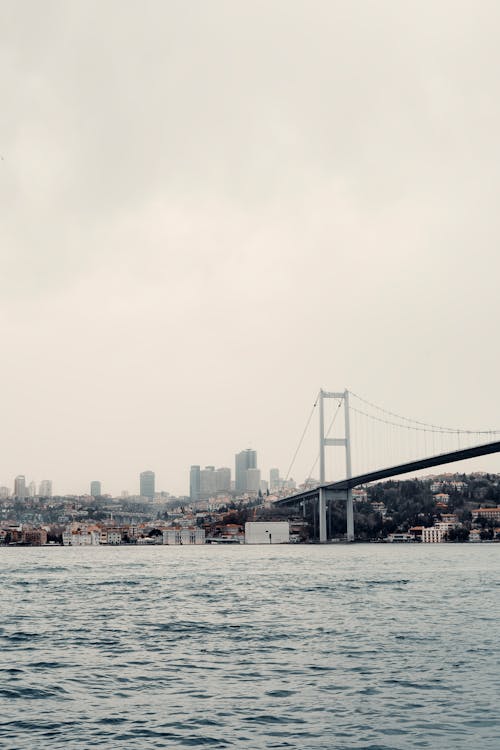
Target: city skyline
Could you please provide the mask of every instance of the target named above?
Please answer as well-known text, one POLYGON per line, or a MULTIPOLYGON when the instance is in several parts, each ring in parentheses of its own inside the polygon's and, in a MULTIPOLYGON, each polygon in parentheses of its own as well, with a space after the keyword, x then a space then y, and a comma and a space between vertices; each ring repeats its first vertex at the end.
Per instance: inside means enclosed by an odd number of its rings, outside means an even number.
MULTIPOLYGON (((1 11, 0 35, 5 54, 0 172, 0 262, 4 289, 0 303, 4 348, 14 366, 2 367, 2 476, 52 477, 58 491, 84 491, 96 475, 111 494, 134 489, 142 467, 154 466, 159 486, 186 493, 186 470, 194 460, 225 467, 236 446, 257 445, 265 475, 272 464, 288 467, 318 388, 350 387, 392 410, 430 423, 498 428, 495 402, 498 355, 489 343, 496 340, 499 217, 496 208, 499 48, 489 32, 500 22, 499 7, 471 13, 449 1, 439 11, 393 3, 372 5, 320 3, 315 11, 291 2, 269 10, 269 26, 263 26, 258 6, 203 5, 194 16, 183 4, 156 4, 153 17, 132 6, 117 27, 113 3, 99 8, 100 24, 95 25, 90 4, 31 5, 28 25, 23 4, 1 11), (272 28, 285 29, 279 56, 272 28), (482 342, 469 357, 463 351, 476 337, 482 342), (99 114, 99 128, 89 127, 89 113, 99 114), (166 46, 163 29, 180 29, 170 37, 166 46), (139 98, 130 97, 131 80, 139 98)), ((293 474, 306 477, 316 452, 312 440, 293 474)))

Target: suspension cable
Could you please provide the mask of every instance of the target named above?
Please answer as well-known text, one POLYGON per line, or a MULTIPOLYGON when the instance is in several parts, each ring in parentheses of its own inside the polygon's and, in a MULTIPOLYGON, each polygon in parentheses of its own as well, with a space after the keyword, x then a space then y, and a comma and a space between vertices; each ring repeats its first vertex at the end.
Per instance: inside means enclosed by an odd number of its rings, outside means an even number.
POLYGON ((290 474, 295 462, 296 458, 301 447, 309 426, 319 399, 319 392, 318 394, 312 408, 301 436, 298 444, 294 454, 287 471, 285 478, 282 482, 281 486, 281 490, 283 490, 285 485, 289 478, 290 474))
POLYGON ((399 419, 403 419, 410 424, 403 424, 399 423, 379 417, 357 408, 350 405, 350 409, 370 419, 404 429, 425 432, 433 432, 439 434, 451 434, 456 436, 457 434, 486 435, 495 435, 500 434, 500 430, 470 430, 446 428, 433 425, 415 420, 410 420, 382 409, 379 410, 399 419))
POLYGON ((419 425, 423 427, 431 428, 437 431, 442 431, 448 433, 485 434, 493 434, 500 433, 500 430, 467 430, 440 426, 410 418, 401 415, 386 409, 360 396, 352 391, 349 391, 350 394, 359 400, 375 409, 400 420, 419 425))

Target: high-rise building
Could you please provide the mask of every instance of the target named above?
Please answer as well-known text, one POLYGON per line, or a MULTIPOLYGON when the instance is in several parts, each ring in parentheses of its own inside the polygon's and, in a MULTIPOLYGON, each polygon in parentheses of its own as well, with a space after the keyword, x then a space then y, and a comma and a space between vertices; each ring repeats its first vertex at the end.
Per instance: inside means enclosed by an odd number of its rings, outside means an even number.
POLYGON ((39 491, 39 496, 45 498, 52 498, 52 481, 45 479, 40 482, 39 491))
POLYGON ((14 496, 18 499, 26 499, 26 481, 24 475, 18 475, 14 481, 14 496))
POLYGON ((246 474, 247 478, 246 483, 247 481, 246 491, 249 493, 256 494, 260 491, 261 473, 258 468, 248 468, 246 474))
POLYGON ((6 499, 9 497, 10 493, 10 491, 8 487, 4 486, 0 486, 0 499, 6 499))
POLYGON ((36 483, 33 481, 31 481, 28 486, 27 492, 28 496, 28 497, 33 498, 36 496, 36 483))
POLYGON ((231 489, 231 469, 227 467, 221 467, 216 470, 216 488, 217 492, 229 493, 231 489))
POLYGON ((155 475, 153 471, 148 470, 141 473, 140 476, 140 493, 141 497, 145 497, 153 501, 155 494, 155 475))
POLYGON ((271 491, 275 491, 275 490, 279 489, 280 483, 280 477, 278 468, 270 468, 270 476, 269 487, 271 491))
POLYGON ((235 455, 235 489, 237 493, 242 493, 247 491, 247 471, 250 469, 257 469, 257 454, 255 450, 247 449, 235 455))
POLYGON ((200 472, 200 498, 206 499, 215 495, 217 491, 216 480, 217 477, 214 466, 207 466, 202 470, 200 472))
POLYGON ((190 468, 190 489, 189 494, 191 502, 196 502, 200 497, 200 465, 192 465, 190 468))
POLYGON ((52 498, 53 494, 53 485, 52 480, 45 479, 41 481, 39 489, 39 494, 43 497, 52 498))
POLYGON ((90 495, 95 498, 98 497, 102 496, 102 489, 101 482, 96 480, 90 482, 90 495))

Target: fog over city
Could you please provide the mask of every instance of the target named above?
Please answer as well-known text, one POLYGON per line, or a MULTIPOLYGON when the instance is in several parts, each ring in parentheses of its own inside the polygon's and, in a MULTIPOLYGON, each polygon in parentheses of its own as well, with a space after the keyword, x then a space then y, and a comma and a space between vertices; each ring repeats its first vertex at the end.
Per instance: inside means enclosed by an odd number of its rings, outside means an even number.
MULTIPOLYGON (((235 452, 255 448, 264 478, 274 465, 285 475, 319 388, 354 391, 391 410, 428 422, 467 428, 500 428, 498 403, 499 235, 500 87, 499 6, 497 2, 304 0, 118 1, 5 1, 0 6, 0 237, 2 364, 1 456, 0 483, 12 486, 16 474, 38 482, 51 477, 55 492, 88 492, 90 480, 100 480, 106 493, 137 492, 140 471, 155 470, 157 489, 187 494, 190 464, 234 467, 235 452)), ((292 471, 298 482, 306 477, 317 449, 315 422, 292 471)), ((469 462, 468 468, 500 470, 500 459, 494 456, 469 462)))

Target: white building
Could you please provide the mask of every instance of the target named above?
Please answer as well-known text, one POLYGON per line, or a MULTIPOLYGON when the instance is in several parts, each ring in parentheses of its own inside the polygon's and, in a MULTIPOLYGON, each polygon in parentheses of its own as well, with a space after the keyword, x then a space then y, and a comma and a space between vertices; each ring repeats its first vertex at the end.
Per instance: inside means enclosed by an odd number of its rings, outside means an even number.
POLYGON ((122 536, 121 532, 115 529, 111 529, 101 528, 100 533, 100 544, 115 545, 120 545, 122 542, 122 536))
POLYGON ((386 541, 390 543, 410 543, 415 541, 413 536, 411 534, 403 532, 395 532, 387 536, 386 541))
POLYGON ((271 522, 245 522, 245 544, 278 544, 289 543, 289 521, 271 522))
POLYGON ((434 495, 434 501, 439 502, 447 505, 449 501, 449 494, 445 493, 438 493, 434 495))
POLYGON ((71 528, 63 530, 63 546, 85 546, 100 545, 101 541, 101 534, 99 529, 86 529, 88 528, 72 529, 71 528))
POLYGON ((438 522, 432 527, 424 527, 422 530, 422 543, 441 543, 448 531, 456 527, 456 523, 438 522))
POLYGON ((175 528, 165 529, 163 532, 163 544, 168 545, 198 545, 205 544, 205 530, 197 527, 187 527, 183 528, 175 528))
POLYGON ((354 503, 355 502, 367 502, 368 500, 368 495, 366 490, 361 488, 356 488, 352 490, 352 495, 354 503))

